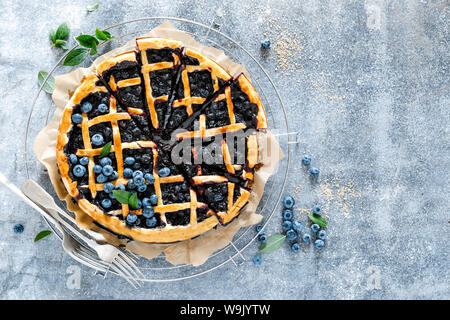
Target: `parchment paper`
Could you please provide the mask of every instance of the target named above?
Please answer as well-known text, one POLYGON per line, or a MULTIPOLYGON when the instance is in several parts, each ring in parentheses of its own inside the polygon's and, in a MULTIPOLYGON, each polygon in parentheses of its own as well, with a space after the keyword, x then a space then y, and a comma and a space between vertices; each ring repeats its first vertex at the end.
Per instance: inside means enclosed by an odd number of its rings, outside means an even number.
MULTIPOLYGON (((172 244, 154 244, 119 238, 112 233, 96 225, 93 220, 78 207, 66 190, 59 174, 56 156, 56 143, 58 127, 65 107, 75 89, 79 86, 84 76, 92 73, 94 67, 104 60, 120 53, 135 50, 135 40, 131 40, 123 46, 115 49, 97 58, 89 68, 79 68, 69 73, 55 78, 55 89, 51 97, 57 106, 52 119, 49 123, 38 135, 34 144, 34 149, 40 162, 47 168, 51 181, 59 198, 67 203, 67 209, 75 214, 77 224, 99 242, 107 242, 117 246, 122 246, 135 253, 150 259, 154 258, 163 252, 170 263, 175 264, 191 264, 195 266, 203 264, 212 253, 228 245, 240 228, 259 223, 262 219, 262 215, 254 213, 264 192, 264 186, 283 154, 276 139, 270 132, 259 134, 260 147, 259 154, 270 154, 270 157, 260 157, 261 166, 255 172, 252 193, 248 203, 239 216, 226 226, 219 226, 194 239, 182 241, 172 244)), ((234 76, 242 72, 248 76, 244 66, 234 63, 220 50, 202 45, 187 34, 173 27, 170 23, 166 22, 160 25, 143 36, 160 37, 179 40, 186 46, 201 52, 218 63, 234 76)))

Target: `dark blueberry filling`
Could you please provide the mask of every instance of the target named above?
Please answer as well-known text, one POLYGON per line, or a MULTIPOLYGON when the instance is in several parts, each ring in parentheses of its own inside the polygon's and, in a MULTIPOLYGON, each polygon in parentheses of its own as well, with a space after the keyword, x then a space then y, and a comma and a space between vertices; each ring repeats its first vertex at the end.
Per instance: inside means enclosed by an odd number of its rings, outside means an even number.
POLYGON ((114 210, 121 210, 122 207, 120 203, 115 199, 111 199, 107 193, 103 191, 98 191, 96 197, 93 201, 93 203, 107 213, 114 210), (101 204, 104 199, 108 199, 111 200, 112 205, 108 208, 107 209, 103 208, 101 204))
POLYGON ((134 86, 130 86, 121 88, 119 88, 118 87, 117 96, 120 102, 121 103, 126 106, 131 107, 142 109, 144 108, 144 99, 143 95, 142 88, 139 84, 134 86))
POLYGON ((152 96, 156 98, 162 96, 169 95, 171 90, 172 84, 172 80, 174 69, 161 69, 150 72, 150 78, 152 90, 152 96))
POLYGON ((119 81, 129 79, 136 78, 140 76, 139 69, 139 67, 137 63, 133 61, 123 61, 111 67, 108 71, 107 71, 103 73, 103 78, 108 81, 105 81, 108 83, 111 76, 113 76, 116 83, 119 81))
POLYGON ((84 144, 82 136, 82 131, 80 127, 78 126, 73 126, 71 130, 68 133, 69 140, 65 147, 64 146, 64 151, 66 155, 73 154, 79 149, 84 149, 84 144))
POLYGON ((96 134, 99 134, 103 136, 104 142, 103 144, 99 145, 93 145, 92 144, 93 148, 98 148, 102 147, 106 143, 110 142, 114 144, 112 132, 112 128, 111 123, 107 122, 104 122, 97 124, 89 128, 89 135, 91 139, 91 143, 92 141, 92 136, 96 134))
POLYGON ((98 91, 100 92, 90 93, 89 95, 82 99, 80 104, 75 106, 74 106, 72 114, 82 113, 81 112, 81 106, 83 103, 88 102, 92 104, 92 111, 88 112, 87 114, 89 119, 91 119, 108 113, 110 111, 106 112, 100 112, 98 109, 98 105, 103 103, 107 106, 109 111, 109 99, 110 95, 109 93, 98 91))
POLYGON ((151 140, 151 134, 148 125, 148 121, 146 117, 142 115, 132 115, 130 120, 122 120, 118 121, 121 139, 122 142, 145 141, 151 140))
POLYGON ((169 48, 164 48, 160 49, 147 49, 146 51, 147 59, 149 64, 161 62, 172 62, 174 61, 173 57, 173 53, 175 53, 179 54, 179 50, 177 48, 176 50, 169 48))
POLYGON ((199 60, 197 58, 186 55, 183 58, 183 62, 187 65, 200 65, 199 60))
POLYGON ((256 128, 256 116, 258 112, 258 108, 256 104, 250 102, 249 98, 248 98, 247 94, 242 91, 237 80, 231 86, 231 97, 233 104, 233 108, 235 115, 236 122, 241 123, 245 123, 248 128, 256 128))
POLYGON ((135 226, 139 226, 141 228, 152 229, 165 226, 162 221, 161 222, 160 215, 157 213, 156 212, 154 216, 156 219, 156 225, 152 227, 148 227, 146 224, 146 218, 142 215, 137 215, 138 219, 135 225, 135 226))
POLYGON ((166 219, 168 223, 175 226, 182 225, 188 225, 190 222, 190 209, 184 209, 186 210, 181 210, 179 211, 166 213, 166 219))
POLYGON ((207 217, 208 208, 207 207, 205 208, 197 208, 196 213, 197 211, 197 222, 199 222, 204 221, 207 217))
POLYGON ((219 183, 217 184, 210 184, 206 185, 203 189, 203 194, 206 200, 208 205, 213 209, 217 211, 226 211, 227 209, 228 187, 227 183, 219 183))
POLYGON ((204 70, 199 71, 195 71, 188 74, 190 89, 192 97, 203 97, 205 98, 212 94, 214 90, 210 71, 204 70))
POLYGON ((225 100, 221 100, 216 102, 212 102, 205 110, 206 118, 206 128, 212 128, 219 127, 228 125, 231 123, 229 118, 228 109, 227 105, 225 100))
POLYGON ((139 170, 144 173, 153 173, 153 153, 151 148, 143 148, 139 149, 123 149, 123 159, 125 160, 127 157, 131 157, 135 159, 135 164, 129 165, 124 162, 124 168, 130 168, 134 171, 135 170, 139 170))
POLYGON ((156 112, 159 125, 160 125, 161 127, 164 122, 165 113, 167 112, 168 108, 168 102, 166 101, 161 101, 159 102, 155 102, 154 107, 155 105, 155 110, 156 112))
POLYGON ((190 202, 190 193, 188 184, 185 182, 180 183, 169 183, 161 184, 161 189, 162 193, 163 201, 165 205, 175 203, 179 203, 190 202))
POLYGON ((188 115, 185 107, 181 106, 181 107, 174 108, 172 111, 172 114, 168 122, 167 128, 171 130, 175 129, 181 125, 188 117, 188 115))
POLYGON ((181 169, 176 166, 171 159, 171 152, 169 151, 165 151, 161 149, 158 149, 158 156, 156 166, 156 171, 158 171, 161 169, 165 168, 169 168, 170 170, 170 176, 178 175, 182 174, 181 169))

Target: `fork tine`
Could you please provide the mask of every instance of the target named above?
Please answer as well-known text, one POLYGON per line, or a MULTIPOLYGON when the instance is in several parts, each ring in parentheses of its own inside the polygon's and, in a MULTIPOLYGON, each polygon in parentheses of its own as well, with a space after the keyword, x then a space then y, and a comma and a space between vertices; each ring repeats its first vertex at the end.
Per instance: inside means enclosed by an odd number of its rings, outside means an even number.
MULTIPOLYGON (((134 278, 140 278, 138 274, 133 270, 131 266, 130 266, 119 256, 118 255, 115 259, 117 262, 118 263, 130 273, 134 278)), ((136 280, 138 279, 134 279, 136 280)))
POLYGON ((78 252, 74 250, 73 252, 69 252, 68 250, 68 254, 73 258, 79 262, 89 267, 100 270, 104 272, 106 271, 106 268, 105 267, 90 259, 82 255, 78 252))
POLYGON ((137 289, 136 285, 126 276, 125 276, 121 270, 112 263, 111 262, 110 266, 113 270, 117 272, 117 274, 123 278, 136 289, 137 289))
POLYGON ((117 256, 113 261, 114 264, 119 268, 127 275, 132 279, 133 279, 135 283, 139 286, 141 286, 140 285, 136 278, 138 278, 138 275, 133 273, 127 265, 120 259, 119 260, 117 256))
POLYGON ((82 245, 81 244, 78 248, 80 252, 81 253, 85 256, 88 257, 97 262, 97 263, 105 266, 105 269, 108 265, 108 263, 98 258, 97 254, 87 248, 82 245))
POLYGON ((136 265, 125 253, 121 252, 120 251, 119 256, 123 258, 133 270, 138 273, 138 274, 141 278, 145 278, 145 277, 140 270, 136 265))
POLYGON ((139 287, 140 287, 140 283, 135 279, 136 275, 134 275, 129 271, 127 267, 123 265, 123 264, 119 259, 118 261, 117 257, 113 260, 112 264, 122 271, 122 272, 128 279, 132 281, 139 287))

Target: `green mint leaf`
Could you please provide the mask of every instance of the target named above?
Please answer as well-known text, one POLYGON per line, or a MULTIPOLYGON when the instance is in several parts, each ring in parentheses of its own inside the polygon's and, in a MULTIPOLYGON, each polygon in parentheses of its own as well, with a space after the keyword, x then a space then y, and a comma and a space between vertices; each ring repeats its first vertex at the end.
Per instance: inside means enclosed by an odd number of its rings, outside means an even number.
POLYGON ((90 55, 92 56, 98 53, 97 49, 98 48, 94 47, 90 49, 90 55))
POLYGON ((122 204, 129 204, 130 194, 128 191, 120 190, 113 190, 113 195, 115 196, 116 200, 122 204))
POLYGON ((326 221, 321 215, 310 213, 308 216, 312 222, 317 224, 322 227, 326 228, 327 227, 327 223, 326 221))
POLYGON ((129 198, 128 201, 129 205, 134 209, 138 209, 138 200, 137 193, 133 193, 129 198))
POLYGON ((57 40, 57 42, 58 43, 54 44, 54 48, 55 47, 65 50, 68 50, 68 47, 66 45, 66 41, 62 40, 57 40))
POLYGON ((100 158, 107 156, 110 152, 111 146, 112 146, 112 142, 107 142, 109 143, 105 144, 100 153, 100 158))
POLYGON ((98 39, 101 40, 105 41, 109 39, 110 37, 110 33, 108 38, 107 32, 106 34, 105 32, 98 29, 96 29, 95 34, 98 39))
POLYGON ((55 40, 64 40, 68 37, 70 30, 69 26, 67 22, 63 22, 58 28, 55 35, 55 40))
POLYGON ((96 48, 96 47, 99 43, 99 42, 94 36, 90 35, 81 35, 75 38, 80 44, 81 45, 86 48, 96 48))
MULTIPOLYGON (((51 75, 47 80, 43 86, 43 90, 48 93, 51 94, 53 93, 54 89, 54 85, 55 79, 51 75)), ((38 82, 39 86, 42 86, 46 77, 47 77, 48 73, 44 71, 39 71, 38 74, 38 82)))
POLYGON ((44 230, 40 232, 39 232, 37 236, 35 237, 34 242, 36 242, 46 237, 52 233, 52 231, 48 230, 44 230))
POLYGON ((50 35, 49 36, 52 43, 55 44, 56 40, 57 40, 56 35, 56 34, 55 30, 51 29, 50 31, 50 35))
POLYGON ((86 7, 86 9, 88 12, 92 12, 96 10, 99 6, 99 5, 97 2, 96 4, 90 5, 86 7))
POLYGON ((269 237, 266 242, 261 245, 259 249, 259 252, 264 253, 270 253, 275 251, 281 247, 281 246, 284 242, 286 238, 286 236, 282 234, 274 234, 269 237))
POLYGON ((89 50, 85 48, 78 48, 70 51, 66 57, 63 63, 64 66, 75 66, 81 63, 85 60, 88 55, 89 50))

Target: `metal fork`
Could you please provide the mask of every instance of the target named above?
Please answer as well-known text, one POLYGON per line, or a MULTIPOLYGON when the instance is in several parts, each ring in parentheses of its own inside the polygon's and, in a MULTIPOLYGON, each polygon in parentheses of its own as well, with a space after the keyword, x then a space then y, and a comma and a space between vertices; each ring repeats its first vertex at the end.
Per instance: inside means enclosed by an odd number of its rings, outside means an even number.
POLYGON ((63 247, 65 246, 77 254, 79 258, 84 259, 91 262, 95 269, 103 271, 101 268, 105 265, 98 261, 97 254, 101 261, 107 263, 107 266, 113 270, 130 283, 135 288, 140 285, 137 279, 143 279, 144 276, 136 265, 136 261, 132 256, 128 256, 125 252, 109 244, 100 244, 93 240, 87 237, 58 215, 58 213, 67 219, 74 223, 74 218, 56 204, 52 196, 45 191, 42 187, 32 180, 26 180, 21 188, 23 193, 34 202, 46 209, 51 215, 85 243, 87 243, 88 249, 68 234, 65 238, 70 240, 63 240, 63 247), (95 252, 89 249, 93 249, 95 252))

